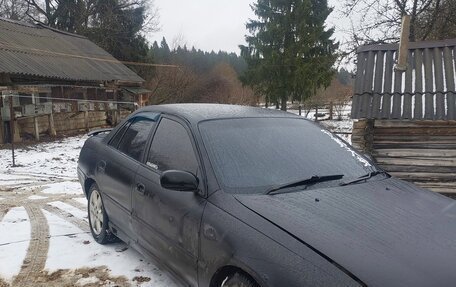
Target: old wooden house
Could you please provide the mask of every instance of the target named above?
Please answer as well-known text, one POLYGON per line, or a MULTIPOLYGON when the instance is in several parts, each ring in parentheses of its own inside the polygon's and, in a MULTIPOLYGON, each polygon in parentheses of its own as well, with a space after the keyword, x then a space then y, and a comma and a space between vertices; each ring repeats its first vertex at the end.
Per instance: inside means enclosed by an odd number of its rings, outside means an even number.
POLYGON ((15 142, 28 138, 38 139, 43 134, 69 133, 114 124, 121 118, 143 104, 151 91, 141 88, 144 80, 123 64, 85 37, 61 31, 46 26, 13 21, 0 18, 0 116, 0 143, 9 142, 12 128, 15 142), (14 124, 9 124, 12 118, 14 124))
POLYGON ((358 49, 357 75, 352 110, 352 117, 355 121, 352 139, 354 146, 371 154, 380 165, 391 174, 437 192, 456 195, 456 101, 455 78, 456 39, 443 41, 410 43, 408 47, 407 64, 405 69, 395 69, 395 63, 399 46, 395 44, 365 46, 358 49))

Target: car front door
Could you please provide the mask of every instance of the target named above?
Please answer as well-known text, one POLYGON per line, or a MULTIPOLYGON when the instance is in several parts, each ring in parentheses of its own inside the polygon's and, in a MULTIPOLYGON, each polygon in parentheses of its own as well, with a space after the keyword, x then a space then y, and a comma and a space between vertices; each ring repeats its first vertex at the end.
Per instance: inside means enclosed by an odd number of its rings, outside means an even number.
POLYGON ((102 192, 104 206, 111 221, 117 228, 120 228, 128 236, 133 230, 131 219, 132 204, 131 199, 131 193, 133 189, 135 176, 139 163, 144 153, 144 148, 154 126, 155 122, 152 117, 147 117, 139 116, 131 119, 122 126, 108 144, 108 147, 103 158, 97 162, 97 179, 99 187, 102 192))
POLYGON ((181 276, 191 285, 197 285, 197 266, 200 223, 206 200, 196 192, 183 192, 168 190, 161 187, 160 182, 160 176, 163 171, 170 170, 182 170, 190 172, 199 177, 200 191, 204 185, 201 180, 201 169, 198 163, 196 150, 189 130, 177 120, 165 117, 161 119, 154 136, 144 164, 140 165, 137 172, 136 182, 137 186, 133 195, 133 215, 135 231, 138 236, 140 246, 150 251, 181 276))

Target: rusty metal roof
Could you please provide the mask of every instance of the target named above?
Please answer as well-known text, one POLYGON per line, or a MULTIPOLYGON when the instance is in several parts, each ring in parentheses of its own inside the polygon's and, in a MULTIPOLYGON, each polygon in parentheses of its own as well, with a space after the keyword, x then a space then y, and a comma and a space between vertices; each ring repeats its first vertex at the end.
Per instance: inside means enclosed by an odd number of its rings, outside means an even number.
POLYGON ((38 25, 8 20, 0 18, 0 73, 20 75, 26 75, 63 80, 78 81, 111 81, 115 80, 140 83, 145 81, 135 73, 104 50, 86 38, 82 36, 61 31, 42 25, 38 25))

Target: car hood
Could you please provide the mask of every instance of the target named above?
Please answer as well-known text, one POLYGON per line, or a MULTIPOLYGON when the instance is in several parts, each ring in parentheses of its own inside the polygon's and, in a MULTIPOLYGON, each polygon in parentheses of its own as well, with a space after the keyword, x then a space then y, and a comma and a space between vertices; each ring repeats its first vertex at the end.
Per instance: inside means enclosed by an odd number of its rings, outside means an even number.
POLYGON ((271 222, 341 266, 369 286, 456 286, 456 201, 420 188, 405 182, 393 178, 340 187, 303 190, 286 194, 266 195, 235 195, 236 199, 246 207, 271 222))

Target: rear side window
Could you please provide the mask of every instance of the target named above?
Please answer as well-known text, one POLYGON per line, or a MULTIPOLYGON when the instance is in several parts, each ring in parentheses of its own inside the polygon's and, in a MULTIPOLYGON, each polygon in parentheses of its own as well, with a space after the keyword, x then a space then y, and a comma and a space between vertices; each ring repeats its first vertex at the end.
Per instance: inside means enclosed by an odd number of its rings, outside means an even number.
POLYGON ((193 149, 191 140, 185 128, 180 124, 174 121, 165 118, 161 120, 156 132, 149 152, 147 164, 152 167, 161 171, 171 170, 172 169, 190 172, 196 175, 198 168, 198 163, 193 149))
POLYGON ((150 119, 144 118, 137 118, 128 128, 125 132, 120 142, 118 149, 122 152, 126 154, 136 160, 140 161, 148 138, 156 122, 150 119))
POLYGON ((122 137, 129 126, 130 124, 130 122, 127 122, 122 126, 111 140, 109 143, 109 145, 115 148, 118 146, 122 138, 122 137))

